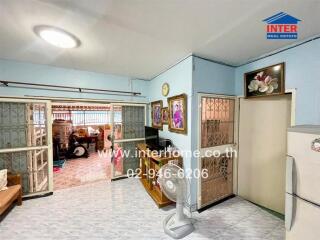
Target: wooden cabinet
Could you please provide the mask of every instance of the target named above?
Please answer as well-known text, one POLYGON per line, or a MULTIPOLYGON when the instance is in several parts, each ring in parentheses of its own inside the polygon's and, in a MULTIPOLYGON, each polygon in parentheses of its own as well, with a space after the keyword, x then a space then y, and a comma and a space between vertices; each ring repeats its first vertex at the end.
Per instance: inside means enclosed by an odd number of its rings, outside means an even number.
POLYGON ((179 156, 162 156, 158 155, 153 152, 149 151, 146 144, 138 144, 137 146, 139 151, 140 163, 140 171, 139 175, 141 182, 151 197, 155 202, 159 208, 169 205, 173 203, 172 201, 168 199, 162 191, 157 181, 157 173, 161 167, 171 161, 180 166, 182 166, 182 158, 179 156))

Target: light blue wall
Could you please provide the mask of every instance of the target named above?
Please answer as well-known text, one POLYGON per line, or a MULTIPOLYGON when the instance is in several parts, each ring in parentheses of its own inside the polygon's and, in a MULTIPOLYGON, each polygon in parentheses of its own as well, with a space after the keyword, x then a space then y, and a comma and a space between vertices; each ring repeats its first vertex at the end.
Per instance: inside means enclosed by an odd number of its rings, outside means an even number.
MULTIPOLYGON (((191 56, 181 62, 167 71, 161 74, 157 77, 151 80, 149 88, 149 93, 150 102, 159 100, 163 100, 163 105, 164 107, 168 106, 167 97, 178 95, 183 93, 187 94, 188 98, 188 109, 187 113, 188 117, 188 130, 187 134, 181 134, 170 132, 168 129, 168 125, 163 125, 163 131, 160 130, 159 135, 161 137, 170 139, 176 147, 183 151, 190 151, 191 147, 191 136, 192 128, 190 119, 192 115, 192 110, 191 106, 192 102, 192 58, 191 56), (165 82, 169 83, 170 89, 169 95, 166 97, 162 96, 161 90, 162 86, 165 82)), ((183 158, 185 170, 186 169, 191 167, 191 156, 183 158)), ((149 113, 150 116, 150 110, 149 113)))
MULTIPOLYGON (((219 64, 196 57, 194 57, 193 60, 194 67, 193 70, 193 79, 192 83, 193 93, 193 107, 192 122, 194 126, 198 126, 198 112, 199 108, 198 97, 197 97, 199 93, 206 93, 228 95, 235 95, 235 81, 234 77, 235 73, 235 68, 219 64)), ((197 149, 198 127, 194 127, 192 133, 192 143, 193 149, 197 149)))
POLYGON ((235 68, 219 64, 209 61, 196 57, 194 57, 194 61, 193 84, 193 92, 195 93, 199 92, 208 93, 224 94, 229 95, 234 95, 235 91, 235 85, 234 78, 235 68))
POLYGON ((236 81, 235 84, 237 95, 243 95, 243 74, 247 72, 278 63, 285 62, 286 66, 285 73, 285 83, 286 89, 290 89, 297 88, 296 109, 296 124, 320 124, 320 40, 318 39, 288 50, 249 64, 237 68, 235 76, 236 81))
MULTIPOLYGON (((175 66, 152 80, 149 87, 150 93, 149 97, 151 101, 163 100, 164 106, 167 106, 167 97, 163 97, 161 93, 161 87, 164 82, 168 82, 170 86, 170 92, 168 97, 185 93, 188 95, 188 134, 186 135, 174 133, 168 131, 168 126, 164 125, 163 131, 160 131, 160 136, 166 138, 171 139, 176 146, 181 150, 192 151, 197 149, 198 129, 198 93, 202 92, 220 94, 234 95, 234 75, 235 73, 234 68, 218 64, 195 57, 191 56, 175 66)), ((192 179, 191 181, 190 204, 192 209, 196 209, 197 199, 197 179, 192 179)), ((189 168, 194 169, 198 168, 197 159, 194 157, 189 155, 184 157, 184 165, 185 169, 189 168)))
MULTIPOLYGON (((157 77, 151 80, 149 88, 150 93, 149 97, 151 102, 153 101, 162 100, 164 107, 168 106, 167 99, 169 97, 177 95, 184 93, 188 95, 188 110, 187 114, 189 119, 191 119, 192 87, 192 57, 189 57, 177 65, 168 70, 157 77), (169 95, 166 97, 162 96, 161 90, 162 86, 165 82, 169 83, 170 89, 169 95)), ((188 134, 179 134, 168 131, 168 125, 164 125, 163 130, 164 131, 160 131, 160 137, 171 139, 176 146, 181 150, 191 150, 191 121, 188 121, 188 134)), ((190 159, 184 159, 184 165, 189 168, 191 159, 190 159)))
POLYGON ((74 93, 61 91, 53 91, 33 89, 0 87, 0 96, 23 96, 27 95, 40 96, 69 97, 76 98, 84 98, 107 99, 129 101, 147 102, 148 88, 148 83, 150 82, 136 79, 131 80, 130 78, 126 77, 112 75, 71 69, 54 67, 50 66, 5 60, 0 60, 0 80, 23 82, 38 83, 58 85, 63 85, 75 87, 108 89, 126 91, 134 91, 142 93, 142 97, 114 96, 116 95, 100 94, 74 93))

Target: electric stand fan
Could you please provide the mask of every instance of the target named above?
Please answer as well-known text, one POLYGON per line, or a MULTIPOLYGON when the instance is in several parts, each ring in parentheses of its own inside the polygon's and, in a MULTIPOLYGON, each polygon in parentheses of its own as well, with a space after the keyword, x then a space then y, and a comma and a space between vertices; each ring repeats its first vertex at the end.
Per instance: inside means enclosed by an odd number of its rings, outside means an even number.
POLYGON ((161 189, 168 198, 176 203, 176 212, 172 214, 167 216, 164 220, 163 225, 165 233, 174 238, 179 239, 184 237, 193 232, 194 228, 193 224, 191 219, 184 214, 183 209, 184 204, 187 199, 187 188, 189 184, 187 180, 184 176, 184 172, 182 168, 174 164, 165 164, 159 171, 158 182, 161 188, 161 189))

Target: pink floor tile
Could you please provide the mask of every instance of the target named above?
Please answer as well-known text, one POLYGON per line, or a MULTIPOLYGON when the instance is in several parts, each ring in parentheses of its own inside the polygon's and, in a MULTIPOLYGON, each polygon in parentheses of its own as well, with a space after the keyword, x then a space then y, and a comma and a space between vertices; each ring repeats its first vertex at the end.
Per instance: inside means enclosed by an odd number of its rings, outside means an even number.
POLYGON ((83 158, 68 160, 64 166, 60 171, 54 173, 54 190, 62 189, 82 185, 88 183, 90 183, 101 180, 111 180, 111 166, 110 157, 107 156, 101 157, 96 153, 91 153, 89 158, 83 158))

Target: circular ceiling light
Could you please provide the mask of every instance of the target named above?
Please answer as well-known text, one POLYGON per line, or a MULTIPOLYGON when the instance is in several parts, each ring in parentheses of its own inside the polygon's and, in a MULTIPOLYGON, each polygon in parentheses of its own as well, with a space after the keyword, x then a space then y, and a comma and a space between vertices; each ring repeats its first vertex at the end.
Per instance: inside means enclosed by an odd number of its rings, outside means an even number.
POLYGON ((81 42, 80 41, 77 37, 70 33, 62 29, 56 27, 50 26, 40 25, 42 26, 38 26, 34 27, 34 32, 41 38, 47 42, 57 47, 62 48, 75 48, 79 46, 80 46, 81 42))

